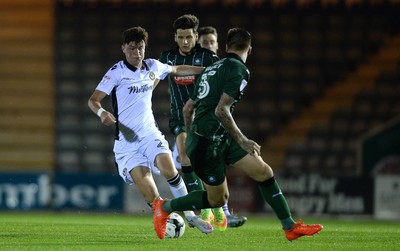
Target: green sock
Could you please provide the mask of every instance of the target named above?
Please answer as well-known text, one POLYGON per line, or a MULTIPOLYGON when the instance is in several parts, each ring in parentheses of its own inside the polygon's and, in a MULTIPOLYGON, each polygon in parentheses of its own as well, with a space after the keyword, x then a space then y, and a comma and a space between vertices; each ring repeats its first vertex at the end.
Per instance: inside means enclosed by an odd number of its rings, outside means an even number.
POLYGON ((200 178, 196 175, 191 166, 182 166, 182 177, 186 185, 189 192, 199 190, 204 190, 203 184, 200 178))
POLYGON ((282 193, 279 186, 274 177, 273 177, 263 182, 259 182, 259 187, 262 195, 265 200, 271 207, 274 211, 278 218, 281 222, 283 228, 287 230, 291 228, 295 222, 291 216, 290 210, 287 203, 285 198, 282 193))
POLYGON ((180 211, 186 211, 199 209, 210 208, 210 206, 207 199, 207 192, 203 190, 199 191, 193 191, 186 195, 181 197, 170 200, 168 200, 163 204, 162 209, 167 212, 180 211))

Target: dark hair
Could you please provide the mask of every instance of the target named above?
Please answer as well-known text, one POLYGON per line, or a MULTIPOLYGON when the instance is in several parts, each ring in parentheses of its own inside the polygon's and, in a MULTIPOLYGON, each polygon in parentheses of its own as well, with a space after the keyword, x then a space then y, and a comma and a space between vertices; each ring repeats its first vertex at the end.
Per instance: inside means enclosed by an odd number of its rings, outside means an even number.
POLYGON ((203 35, 212 34, 216 36, 216 37, 218 36, 217 31, 214 27, 210 26, 203 26, 198 29, 198 36, 201 37, 203 35))
POLYGON ((175 32, 175 34, 178 29, 193 29, 193 32, 197 32, 198 27, 199 25, 199 21, 197 17, 193 15, 189 14, 186 14, 179 17, 175 20, 173 24, 173 28, 175 32))
POLYGON ((145 29, 139 26, 136 27, 133 27, 126 30, 122 33, 122 44, 127 44, 133 41, 134 42, 138 43, 142 41, 143 40, 147 46, 148 38, 148 34, 145 29))
POLYGON ((247 49, 251 44, 251 35, 249 32, 242 28, 233 28, 228 31, 227 38, 227 45, 228 49, 238 50, 241 51, 247 49))

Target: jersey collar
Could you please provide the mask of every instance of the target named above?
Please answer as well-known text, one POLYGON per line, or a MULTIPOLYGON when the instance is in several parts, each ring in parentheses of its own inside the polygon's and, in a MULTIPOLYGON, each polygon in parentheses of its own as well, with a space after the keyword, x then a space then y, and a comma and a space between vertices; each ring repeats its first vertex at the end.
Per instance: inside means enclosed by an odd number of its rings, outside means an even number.
MULTIPOLYGON (((134 72, 137 70, 137 67, 136 67, 132 65, 125 59, 124 60, 123 59, 124 63, 127 67, 129 69, 134 72)), ((143 59, 142 64, 142 68, 144 68, 148 71, 149 69, 145 61, 143 59)))
POLYGON ((245 63, 243 61, 237 54, 233 53, 229 53, 225 56, 231 58, 234 58, 238 60, 244 64, 245 66, 245 63))

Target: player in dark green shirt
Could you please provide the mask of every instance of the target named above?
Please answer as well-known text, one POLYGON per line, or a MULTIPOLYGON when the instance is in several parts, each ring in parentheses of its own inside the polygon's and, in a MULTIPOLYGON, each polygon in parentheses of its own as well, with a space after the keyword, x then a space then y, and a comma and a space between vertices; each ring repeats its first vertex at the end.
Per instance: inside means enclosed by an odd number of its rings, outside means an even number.
MULTIPOLYGON (((204 189, 202 182, 193 171, 190 161, 186 153, 185 142, 187 134, 185 128, 182 110, 190 94, 193 90, 193 84, 196 80, 196 75, 181 77, 168 77, 170 96, 170 116, 169 127, 175 138, 175 146, 178 150, 182 173, 182 176, 189 191, 200 190, 204 189)), ((168 51, 162 52, 159 61, 172 65, 181 65, 208 66, 219 60, 215 53, 207 49, 202 48, 197 44, 198 36, 197 30, 199 25, 199 21, 195 15, 186 14, 179 17, 174 21, 173 26, 175 33, 175 41, 178 46, 174 49, 168 51)), ((215 208, 212 215, 211 210, 202 210, 202 219, 211 223, 212 219, 210 216, 214 217, 214 226, 219 230, 224 231, 227 226, 227 219, 222 208, 215 208)))
POLYGON ((229 196, 225 166, 229 165, 240 170, 257 182, 264 200, 271 206, 281 223, 287 239, 291 241, 303 236, 311 236, 318 232, 324 227, 320 224, 306 225, 302 221, 294 222, 286 200, 274 176, 272 168, 260 157, 260 146, 254 141, 249 139, 241 132, 232 116, 235 104, 239 101, 249 80, 249 72, 245 63, 252 50, 251 43, 251 35, 246 30, 238 28, 229 29, 227 37, 227 57, 206 68, 195 86, 195 90, 183 109, 188 133, 186 144, 188 154, 195 172, 205 183, 205 191, 194 191, 185 196, 171 200, 154 200, 153 205, 155 230, 160 237, 165 231, 166 221, 170 212, 188 210, 192 208, 198 209, 222 206, 227 200, 229 196))
MULTIPOLYGON (((210 26, 204 26, 199 28, 198 32, 199 36, 198 42, 202 48, 206 48, 212 51, 217 54, 217 52, 219 48, 218 39, 218 35, 217 31, 214 27, 210 26)), ((228 223, 228 227, 239 227, 243 225, 247 220, 247 217, 243 216, 238 216, 233 214, 229 211, 228 202, 227 203, 222 206, 222 207, 227 218, 228 223)), ((174 156, 174 151, 173 154, 174 156)))
MULTIPOLYGON (((171 115, 169 125, 170 129, 174 136, 178 136, 184 129, 184 124, 182 110, 186 102, 189 98, 190 93, 193 91, 193 84, 195 81, 197 76, 193 75, 193 76, 178 77, 170 76, 168 77, 170 96, 170 109, 171 115)), ((188 54, 181 54, 179 47, 168 51, 162 52, 159 60, 170 65, 185 65, 204 66, 208 66, 220 59, 212 52, 210 50, 201 48, 199 44, 196 44, 188 54)))

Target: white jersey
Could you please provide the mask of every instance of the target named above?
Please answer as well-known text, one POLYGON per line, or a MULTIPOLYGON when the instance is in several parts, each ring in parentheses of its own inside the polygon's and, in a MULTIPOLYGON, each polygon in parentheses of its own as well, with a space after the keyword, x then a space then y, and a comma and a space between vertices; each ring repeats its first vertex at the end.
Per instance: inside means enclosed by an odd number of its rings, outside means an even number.
POLYGON ((130 64, 125 60, 121 60, 116 64, 106 73, 96 89, 112 96, 113 102, 114 115, 117 121, 116 143, 114 147, 114 152, 123 152, 129 150, 124 148, 124 144, 116 144, 120 141, 132 143, 137 142, 149 135, 159 132, 154 117, 152 109, 152 94, 154 81, 157 79, 164 79, 172 70, 171 66, 164 64, 157 60, 153 59, 144 59, 142 69, 138 69, 130 64))

